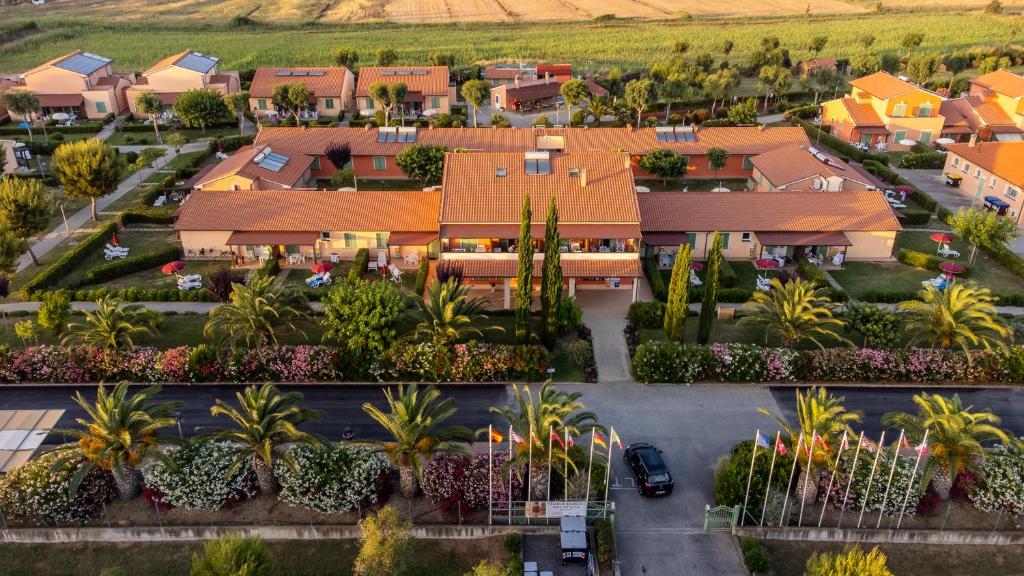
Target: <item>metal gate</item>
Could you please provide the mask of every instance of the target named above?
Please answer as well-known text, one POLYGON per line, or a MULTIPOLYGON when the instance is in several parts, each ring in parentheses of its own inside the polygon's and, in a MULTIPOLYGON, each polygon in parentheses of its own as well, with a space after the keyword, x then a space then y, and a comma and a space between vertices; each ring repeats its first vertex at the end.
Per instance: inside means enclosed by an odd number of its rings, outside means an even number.
POLYGON ((706 504, 704 516, 703 529, 706 532, 730 532, 737 524, 741 507, 737 505, 733 507, 723 506, 711 507, 706 504))

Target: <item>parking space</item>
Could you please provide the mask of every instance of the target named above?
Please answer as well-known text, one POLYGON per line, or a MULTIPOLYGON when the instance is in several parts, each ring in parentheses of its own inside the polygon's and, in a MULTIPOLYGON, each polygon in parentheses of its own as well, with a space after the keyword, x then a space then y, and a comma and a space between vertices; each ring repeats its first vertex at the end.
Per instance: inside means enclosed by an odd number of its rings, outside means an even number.
POLYGON ((550 576, 587 576, 587 564, 580 562, 562 564, 559 536, 555 534, 526 534, 523 540, 523 552, 524 568, 530 568, 530 562, 536 563, 536 571, 538 576, 542 574, 546 576, 550 571, 550 576))

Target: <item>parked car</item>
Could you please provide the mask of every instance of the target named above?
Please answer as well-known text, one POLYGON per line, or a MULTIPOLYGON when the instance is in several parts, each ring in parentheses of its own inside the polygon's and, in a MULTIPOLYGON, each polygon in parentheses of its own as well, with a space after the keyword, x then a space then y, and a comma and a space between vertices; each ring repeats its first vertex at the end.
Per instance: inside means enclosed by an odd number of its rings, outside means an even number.
POLYGON ((637 484, 638 493, 642 496, 659 496, 672 494, 674 482, 660 451, 652 445, 647 443, 635 443, 627 446, 623 453, 624 462, 630 470, 637 484))

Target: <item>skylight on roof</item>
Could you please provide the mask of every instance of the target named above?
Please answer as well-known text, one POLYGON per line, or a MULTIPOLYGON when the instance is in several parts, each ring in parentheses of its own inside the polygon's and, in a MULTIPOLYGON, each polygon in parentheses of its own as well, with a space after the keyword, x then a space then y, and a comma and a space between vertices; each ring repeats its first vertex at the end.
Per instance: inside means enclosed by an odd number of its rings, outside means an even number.
POLYGON ((269 148, 263 152, 256 156, 253 161, 260 167, 274 172, 278 172, 288 163, 289 159, 288 157, 269 150, 269 148))
POLYGON ((377 140, 378 143, 393 143, 398 142, 398 127, 382 127, 378 129, 377 140))
POLYGON ((405 143, 412 143, 416 142, 416 138, 417 132, 415 127, 398 127, 398 142, 405 143))
POLYGON ((551 173, 550 153, 544 151, 538 151, 534 152, 525 152, 525 170, 528 175, 545 175, 551 173))
POLYGON ((310 76, 323 76, 325 75, 325 71, 319 70, 312 70, 314 71, 309 71, 308 74, 310 76))

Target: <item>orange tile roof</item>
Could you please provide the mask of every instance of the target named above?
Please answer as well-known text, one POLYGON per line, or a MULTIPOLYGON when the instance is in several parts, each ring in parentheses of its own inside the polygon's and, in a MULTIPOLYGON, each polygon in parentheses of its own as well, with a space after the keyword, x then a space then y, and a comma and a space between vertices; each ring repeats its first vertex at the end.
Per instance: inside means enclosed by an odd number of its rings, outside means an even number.
POLYGON ((976 77, 970 80, 971 83, 1011 97, 1016 98, 1024 96, 1024 77, 1005 69, 1002 69, 976 77))
MULTIPOLYGON (((642 270, 639 258, 619 259, 579 258, 563 258, 559 261, 565 278, 593 277, 606 278, 615 277, 623 278, 642 276, 642 270)), ((462 268, 464 276, 482 278, 512 278, 517 276, 518 262, 516 258, 491 259, 446 257, 444 261, 451 261, 462 268)), ((541 277, 543 267, 536 261, 533 267, 533 277, 541 277)))
POLYGON ((312 94, 322 96, 339 96, 343 93, 346 76, 350 73, 346 67, 311 67, 307 68, 257 68, 249 90, 250 97, 272 98, 274 88, 281 84, 299 82, 305 85, 312 94), (322 75, 284 76, 278 76, 279 72, 295 72, 322 72, 322 75))
MULTIPOLYGON (((695 142, 657 142, 656 130, 652 128, 574 128, 552 129, 518 128, 452 128, 420 129, 417 133, 416 144, 444 146, 451 150, 464 149, 473 151, 522 152, 538 149, 538 136, 562 137, 566 152, 623 150, 631 154, 646 154, 656 149, 665 148, 683 154, 701 155, 714 146, 724 148, 732 154, 755 155, 789 144, 809 144, 806 134, 800 127, 713 127, 697 129, 695 142)), ((256 139, 257 144, 292 149, 308 154, 322 154, 332 144, 348 143, 353 155, 396 155, 409 144, 377 142, 378 129, 331 127, 308 128, 262 127, 256 139)))
POLYGON ((173 65, 193 51, 191 50, 186 50, 176 54, 163 58, 142 73, 143 76, 155 72, 173 65))
POLYGON ((278 152, 288 158, 288 162, 279 171, 275 171, 261 167, 254 161, 257 156, 264 151, 266 147, 244 147, 216 165, 195 185, 200 188, 213 189, 206 186, 218 180, 231 176, 238 175, 254 181, 260 180, 276 184, 275 188, 284 187, 293 187, 300 184, 303 176, 313 163, 313 158, 303 154, 296 154, 286 151, 278 152))
POLYGON ((401 82, 406 84, 409 92, 416 92, 428 95, 444 96, 448 94, 449 78, 449 70, 447 66, 411 66, 407 67, 365 67, 359 69, 356 95, 366 97, 370 86, 377 82, 392 83, 401 82), (425 71, 425 74, 414 74, 413 71, 425 71), (394 72, 394 74, 385 74, 385 71, 394 72))
POLYGON ((902 227, 880 191, 827 192, 781 192, 772 193, 760 192, 739 192, 717 193, 707 192, 637 193, 641 215, 641 228, 643 232, 768 231, 785 232, 884 231, 899 231, 902 227))
POLYGON ((865 127, 872 126, 884 126, 883 122, 876 112, 873 107, 868 104, 858 102, 852 98, 847 97, 840 100, 847 110, 851 119, 853 120, 855 126, 861 126, 865 127))
POLYGON ((79 54, 83 52, 81 48, 52 59, 27 71, 21 74, 23 76, 28 75, 45 69, 55 65, 72 56, 79 54))
MULTIPOLYGON (((850 182, 844 185, 844 190, 866 189, 867 186, 876 186, 875 181, 837 157, 826 154, 829 163, 823 162, 810 152, 811 147, 791 145, 752 157, 751 162, 758 171, 772 184, 777 187, 820 176, 824 178, 839 177, 850 182)), ((811 184, 802 185, 809 189, 811 184)))
POLYGON ((879 99, 885 100, 915 91, 921 88, 904 80, 902 80, 884 71, 880 71, 869 75, 849 81, 850 85, 866 92, 879 99))
POLYGON ((440 192, 402 191, 345 191, 279 190, 258 190, 254 191, 194 191, 179 209, 175 229, 185 231, 372 231, 433 232, 439 229, 437 220, 440 192))
POLYGON ((441 223, 519 223, 525 194, 530 195, 534 222, 544 222, 550 197, 555 194, 561 223, 636 223, 640 220, 628 154, 613 152, 550 154, 551 174, 526 174, 525 155, 516 153, 447 153, 445 163, 443 193, 440 215, 441 223), (505 169, 507 176, 496 176, 497 169, 505 169), (572 169, 578 170, 580 175, 570 175, 572 169), (581 184, 585 170, 586 185, 581 184))
POLYGON ((964 99, 967 104, 973 108, 984 124, 991 126, 1016 126, 1010 117, 998 104, 993 101, 987 101, 975 96, 969 96, 964 99))
POLYGON ((1024 186, 1024 142, 979 142, 972 146, 968 144, 950 144, 945 146, 950 153, 958 155, 966 161, 987 171, 1017 186, 1024 186))

